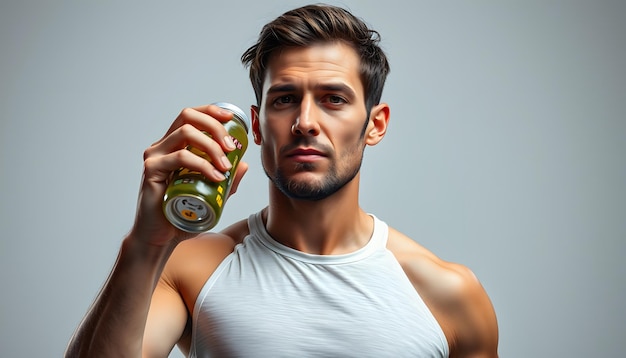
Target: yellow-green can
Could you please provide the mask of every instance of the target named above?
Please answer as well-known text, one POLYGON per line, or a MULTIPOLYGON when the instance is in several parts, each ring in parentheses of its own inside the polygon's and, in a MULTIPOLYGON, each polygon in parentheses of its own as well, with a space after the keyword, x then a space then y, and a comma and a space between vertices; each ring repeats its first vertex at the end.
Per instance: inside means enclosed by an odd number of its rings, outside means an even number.
MULTIPOLYGON (((186 232, 197 233, 208 231, 217 224, 221 216, 223 208, 231 189, 237 167, 248 146, 248 130, 250 123, 248 118, 241 109, 231 103, 219 102, 214 104, 233 113, 233 119, 223 124, 237 147, 226 155, 233 167, 223 175, 227 178, 222 181, 216 182, 209 180, 199 172, 190 170, 186 168, 181 168, 173 172, 164 196, 163 205, 164 214, 174 226, 186 232)), ((204 152, 192 147, 187 147, 190 151, 208 160, 208 156, 204 152)))

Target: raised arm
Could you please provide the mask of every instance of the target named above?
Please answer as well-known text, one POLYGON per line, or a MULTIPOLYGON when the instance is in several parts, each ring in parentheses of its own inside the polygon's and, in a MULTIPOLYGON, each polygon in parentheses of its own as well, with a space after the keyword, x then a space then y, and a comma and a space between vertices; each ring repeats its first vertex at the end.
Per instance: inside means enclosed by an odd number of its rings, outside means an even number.
MULTIPOLYGON (((194 235, 177 230, 166 220, 162 212, 162 202, 170 172, 183 166, 201 172, 209 179, 218 181, 224 178, 221 173, 230 168, 224 164, 225 152, 233 149, 227 138, 227 133, 221 123, 230 119, 232 114, 211 105, 183 110, 163 137, 144 152, 144 173, 138 200, 136 219, 130 233, 124 238, 117 260, 107 281, 70 341, 66 353, 66 357, 142 357, 142 345, 151 302, 153 302, 153 311, 159 314, 151 315, 149 331, 155 346, 146 348, 161 353, 163 342, 176 342, 182 333, 186 319, 186 312, 179 295, 171 290, 176 287, 164 285, 159 281, 165 265, 176 245, 194 235), (210 155, 210 162, 185 149, 189 144, 210 155), (159 329, 158 325, 167 325, 167 329, 159 329), (171 309, 159 309, 155 307, 167 307, 171 309), (211 138, 202 132, 210 133, 211 138)), ((243 162, 235 176, 233 192, 247 167, 243 162)))

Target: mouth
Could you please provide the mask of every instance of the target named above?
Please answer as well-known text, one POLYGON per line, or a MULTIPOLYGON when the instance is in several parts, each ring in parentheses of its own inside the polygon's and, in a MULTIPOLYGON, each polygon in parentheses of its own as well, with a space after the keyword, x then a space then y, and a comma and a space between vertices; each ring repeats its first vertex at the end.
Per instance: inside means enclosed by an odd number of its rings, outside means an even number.
POLYGON ((288 152, 286 156, 288 158, 298 162, 314 162, 325 158, 328 156, 323 152, 313 148, 297 148, 288 152))

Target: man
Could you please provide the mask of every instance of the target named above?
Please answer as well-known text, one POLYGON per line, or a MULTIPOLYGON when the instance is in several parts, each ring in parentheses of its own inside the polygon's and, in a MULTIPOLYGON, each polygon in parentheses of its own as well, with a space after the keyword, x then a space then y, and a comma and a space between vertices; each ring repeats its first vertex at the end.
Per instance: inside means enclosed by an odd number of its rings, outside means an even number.
MULTIPOLYGON (((217 182, 230 167, 224 153, 234 148, 221 123, 229 120, 232 115, 212 105, 183 110, 163 138, 146 150, 142 185, 135 224, 123 242, 116 265, 101 292, 70 342, 66 356, 147 357, 166 357, 175 345, 190 356, 241 357, 343 357, 347 356, 396 357, 497 357, 497 325, 493 308, 481 285, 467 268, 441 260, 409 238, 359 208, 358 195, 361 160, 365 146, 378 144, 385 135, 390 115, 389 105, 379 102, 389 65, 378 43, 378 34, 344 9, 316 4, 290 11, 264 27, 257 42, 241 58, 250 68, 250 75, 258 103, 251 108, 253 141, 261 147, 262 165, 269 179, 269 206, 218 233, 209 233, 194 237, 169 225, 160 206, 170 173, 181 166, 200 171, 217 182), (202 150, 212 158, 209 162, 185 149, 189 144, 202 150)), ((242 162, 236 176, 237 184, 248 167, 242 162)))

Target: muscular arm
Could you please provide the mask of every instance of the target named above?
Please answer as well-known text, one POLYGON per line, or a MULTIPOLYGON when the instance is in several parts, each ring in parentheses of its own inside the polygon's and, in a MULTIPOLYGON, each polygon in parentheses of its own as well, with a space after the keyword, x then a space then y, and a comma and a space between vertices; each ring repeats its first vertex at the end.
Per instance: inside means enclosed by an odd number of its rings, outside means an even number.
POLYGON ((127 237, 123 243, 116 263, 105 285, 73 336, 66 352, 66 357, 141 357, 143 335, 152 295, 166 261, 174 246, 161 247, 142 244, 127 237))
POLYGON ((475 358, 497 358, 498 336, 498 329, 496 316, 491 302, 487 294, 477 278, 469 269, 461 265, 449 263, 445 263, 445 269, 449 270, 449 281, 441 283, 441 287, 447 296, 436 309, 448 327, 449 335, 450 357, 475 358))
POLYGON ((409 278, 430 309, 442 328, 447 338, 450 350, 450 357, 473 358, 498 358, 498 329, 496 316, 491 302, 486 292, 474 274, 467 267, 457 264, 443 261, 404 235, 392 230, 390 236, 388 248, 394 253, 409 278))
MULTIPOLYGON (((176 229, 166 221, 162 211, 162 202, 170 174, 174 170, 183 167, 200 172, 211 180, 218 181, 224 178, 221 173, 231 168, 223 161, 226 152, 233 149, 222 122, 229 121, 233 114, 213 105, 183 109, 164 136, 144 151, 144 173, 139 195, 135 223, 123 243, 115 265, 105 285, 73 336, 66 351, 66 357, 141 357, 142 345, 147 356, 166 356, 172 346, 181 336, 187 317, 185 306, 174 285, 157 284, 168 259, 177 245, 195 236, 176 229), (186 149, 191 145, 209 155, 210 161, 198 156, 186 149)), ((243 161, 239 166, 234 179, 233 188, 237 185, 247 168, 243 161)))
POLYGON ((182 242, 176 248, 168 261, 156 287, 148 314, 143 342, 143 357, 166 357, 177 343, 183 353, 188 354, 191 342, 191 315, 193 311, 195 302, 207 280, 226 256, 232 252, 235 244, 230 236, 222 234, 210 234, 182 242))
POLYGON ((232 252, 235 243, 230 236, 222 234, 210 234, 181 242, 169 255, 165 252, 157 257, 166 259, 166 264, 161 260, 151 261, 145 250, 137 253, 141 259, 133 255, 129 247, 134 245, 125 242, 120 253, 120 257, 107 284, 75 335, 66 354, 67 357, 167 357, 177 343, 183 352, 189 351, 190 330, 188 325, 195 300, 206 281, 225 257, 232 252))
POLYGON ((175 345, 180 342, 185 333, 190 334, 190 332, 186 332, 187 324, 190 318, 185 304, 176 288, 172 285, 173 283, 168 279, 166 274, 163 274, 155 289, 148 314, 143 338, 142 351, 142 357, 150 358, 155 357, 167 357, 175 345))

